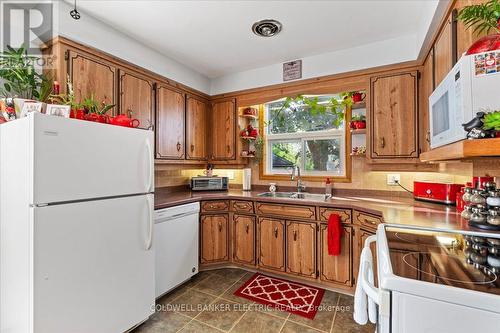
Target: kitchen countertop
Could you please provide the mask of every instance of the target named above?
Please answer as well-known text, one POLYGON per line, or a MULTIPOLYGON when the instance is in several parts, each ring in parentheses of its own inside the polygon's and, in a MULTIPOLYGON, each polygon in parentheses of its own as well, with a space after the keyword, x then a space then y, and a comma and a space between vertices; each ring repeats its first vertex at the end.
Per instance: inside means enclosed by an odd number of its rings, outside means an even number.
POLYGON ((258 197, 257 194, 262 192, 248 192, 240 190, 232 190, 221 192, 194 192, 188 191, 170 192, 162 188, 157 188, 155 195, 155 209, 159 209, 202 200, 227 199, 244 199, 257 200, 262 202, 286 203, 290 204, 320 206, 328 206, 342 208, 350 208, 373 214, 382 216, 385 223, 421 226, 441 229, 464 230, 470 230, 467 221, 463 220, 457 212, 454 206, 449 206, 413 200, 412 198, 391 197, 381 196, 336 196, 326 201, 316 201, 301 199, 258 197))

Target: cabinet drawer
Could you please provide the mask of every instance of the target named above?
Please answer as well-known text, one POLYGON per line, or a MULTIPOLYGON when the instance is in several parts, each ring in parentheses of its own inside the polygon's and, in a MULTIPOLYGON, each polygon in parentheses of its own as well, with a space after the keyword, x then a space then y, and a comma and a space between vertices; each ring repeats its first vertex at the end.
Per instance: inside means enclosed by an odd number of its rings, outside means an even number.
POLYGON ((351 210, 349 209, 345 209, 326 207, 319 207, 319 219, 322 221, 328 221, 330 215, 333 214, 337 214, 340 216, 342 223, 351 223, 352 221, 351 214, 351 210))
POLYGON ((227 200, 215 200, 211 201, 203 201, 201 204, 201 212, 209 212, 224 211, 228 211, 229 209, 229 201, 227 200))
POLYGON ((253 203, 252 201, 233 200, 231 203, 232 211, 236 212, 253 213, 254 213, 254 208, 253 203))
POLYGON ((381 223, 383 223, 383 218, 379 216, 373 215, 370 214, 357 211, 354 211, 354 215, 355 223, 359 225, 371 228, 377 228, 377 226, 381 223))
POLYGON ((295 205, 288 205, 265 203, 257 203, 257 213, 265 215, 273 215, 283 217, 303 218, 304 219, 315 220, 315 207, 295 205))

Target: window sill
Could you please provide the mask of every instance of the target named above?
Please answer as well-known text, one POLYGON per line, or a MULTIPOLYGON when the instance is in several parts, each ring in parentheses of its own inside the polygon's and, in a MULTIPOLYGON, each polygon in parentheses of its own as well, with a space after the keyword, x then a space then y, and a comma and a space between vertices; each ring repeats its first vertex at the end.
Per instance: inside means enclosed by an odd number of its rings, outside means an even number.
MULTIPOLYGON (((351 182, 351 178, 347 176, 333 176, 325 175, 317 176, 305 175, 300 178, 304 181, 320 182, 324 182, 326 178, 330 178, 331 181, 335 183, 335 182, 340 183, 349 183, 351 182)), ((289 181, 293 181, 290 179, 290 175, 274 174, 260 174, 260 175, 259 179, 264 180, 270 180, 289 181)))

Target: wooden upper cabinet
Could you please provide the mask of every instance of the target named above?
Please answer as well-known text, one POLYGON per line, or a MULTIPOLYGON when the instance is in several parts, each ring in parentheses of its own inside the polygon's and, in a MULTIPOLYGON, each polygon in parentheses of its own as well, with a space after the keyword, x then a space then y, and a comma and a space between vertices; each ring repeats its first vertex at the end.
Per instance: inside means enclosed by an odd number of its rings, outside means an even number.
POLYGON ((316 223, 300 222, 293 222, 287 221, 286 224, 287 253, 286 258, 286 271, 289 273, 305 277, 316 278, 316 223))
MULTIPOLYGON (((472 44, 483 36, 488 35, 484 32, 479 34, 473 32, 474 28, 466 29, 464 25, 461 21, 457 21, 457 40, 456 44, 457 52, 457 58, 459 59, 468 49, 472 44)), ((454 5, 454 9, 459 10, 466 6, 479 4, 487 2, 487 0, 457 0, 454 5)))
POLYGON ((453 66, 452 34, 452 19, 450 14, 445 23, 441 31, 438 36, 434 45, 434 68, 435 86, 439 85, 444 78, 446 76, 453 66))
POLYGON ((352 232, 353 228, 351 226, 343 225, 343 234, 341 238, 341 246, 340 255, 334 256, 328 254, 328 226, 325 222, 320 225, 319 269, 319 277, 321 281, 349 287, 353 285, 353 271, 352 267, 353 253, 352 245, 353 241, 352 232))
POLYGON ((119 82, 120 96, 120 114, 125 114, 139 120, 139 127, 147 129, 153 127, 154 121, 154 83, 149 79, 139 74, 125 70, 120 70, 119 82))
MULTIPOLYGON (((68 50, 67 56, 68 66, 68 74, 73 86, 76 101, 81 102, 86 98, 94 97, 99 102, 103 102, 107 104, 117 104, 117 75, 118 71, 116 67, 102 59, 93 56, 84 52, 72 50, 68 50)), ((116 107, 107 113, 111 115, 115 113, 116 107)))
POLYGON ((216 160, 232 160, 236 158, 236 105, 234 100, 225 100, 227 101, 216 102, 212 104, 212 110, 211 114, 212 124, 210 131, 211 135, 211 159, 216 160))
POLYGON ((156 118, 156 158, 165 159, 183 159, 185 155, 185 107, 185 95, 181 92, 160 84, 156 90, 157 101, 156 118))
POLYGON ((228 214, 215 214, 211 215, 201 215, 200 231, 201 239, 201 257, 200 259, 201 263, 211 263, 225 261, 229 259, 228 243, 229 237, 229 219, 228 214))
POLYGON ((434 90, 433 59, 434 53, 432 49, 424 62, 423 67, 421 78, 419 82, 420 86, 420 91, 419 95, 420 99, 419 112, 419 139, 421 152, 425 152, 430 150, 430 138, 429 115, 429 105, 428 98, 434 90))
POLYGON ((259 267, 272 270, 285 271, 285 221, 283 220, 266 218, 259 218, 257 230, 258 228, 259 267))
POLYGON ((235 214, 233 217, 233 260, 236 262, 249 265, 255 265, 255 217, 251 216, 235 214))
POLYGON ((198 99, 191 96, 188 96, 186 100, 186 159, 203 160, 207 159, 208 155, 207 133, 208 113, 208 107, 206 103, 198 99))
POLYGON ((418 71, 409 71, 405 72, 378 76, 371 78, 370 136, 370 143, 371 151, 370 155, 371 159, 414 158, 418 157, 418 131, 417 127, 418 93, 418 71))

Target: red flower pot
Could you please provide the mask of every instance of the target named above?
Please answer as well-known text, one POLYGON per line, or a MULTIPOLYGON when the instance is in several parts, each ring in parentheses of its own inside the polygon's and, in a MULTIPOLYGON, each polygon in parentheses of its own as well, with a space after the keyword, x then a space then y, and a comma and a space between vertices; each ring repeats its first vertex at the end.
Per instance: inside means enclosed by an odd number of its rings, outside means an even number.
POLYGON ((353 92, 352 99, 353 103, 358 103, 363 101, 366 96, 366 94, 365 93, 355 92, 354 94, 353 92))
POLYGON ((74 109, 70 111, 70 118, 78 119, 80 120, 84 120, 85 118, 85 113, 83 109, 74 110, 74 109))
POLYGON ((355 128, 358 129, 365 129, 366 127, 366 121, 356 121, 355 124, 355 128))
POLYGON ((85 118, 88 121, 98 122, 99 120, 99 115, 95 113, 89 113, 91 114, 87 114, 85 118))
POLYGON ((489 51, 498 50, 500 49, 500 34, 498 34, 500 33, 494 34, 483 37, 478 40, 470 46, 466 54, 467 55, 468 55, 485 52, 489 51))

